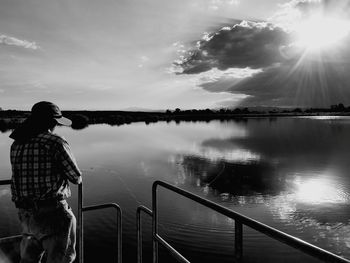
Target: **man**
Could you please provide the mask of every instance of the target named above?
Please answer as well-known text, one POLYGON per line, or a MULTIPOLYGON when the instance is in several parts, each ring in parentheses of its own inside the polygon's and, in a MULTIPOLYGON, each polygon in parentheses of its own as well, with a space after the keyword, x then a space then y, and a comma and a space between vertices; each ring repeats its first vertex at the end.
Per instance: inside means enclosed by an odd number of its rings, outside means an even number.
POLYGON ((69 126, 72 122, 63 116, 58 106, 50 102, 42 101, 32 107, 31 114, 20 127, 13 131, 10 136, 14 141, 11 147, 12 182, 11 186, 12 198, 17 208, 22 229, 22 240, 20 245, 21 263, 40 262, 45 252, 46 262, 51 263, 73 262, 75 258, 76 228, 76 219, 65 199, 71 195, 68 181, 78 185, 82 182, 81 173, 65 139, 52 133, 57 124, 69 126))

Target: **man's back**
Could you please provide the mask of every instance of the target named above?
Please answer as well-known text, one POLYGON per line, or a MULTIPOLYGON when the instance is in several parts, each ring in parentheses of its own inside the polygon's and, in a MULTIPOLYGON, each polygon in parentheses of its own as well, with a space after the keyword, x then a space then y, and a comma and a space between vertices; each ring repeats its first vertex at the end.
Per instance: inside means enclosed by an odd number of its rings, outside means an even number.
POLYGON ((78 168, 74 158, 71 153, 67 141, 61 137, 50 132, 46 132, 38 135, 25 142, 21 142, 15 141, 11 147, 11 155, 12 173, 13 177, 12 184, 13 201, 18 201, 28 197, 32 200, 43 200, 53 198, 64 199, 70 196, 70 190, 68 184, 67 179, 74 183, 79 183, 81 173, 78 168))

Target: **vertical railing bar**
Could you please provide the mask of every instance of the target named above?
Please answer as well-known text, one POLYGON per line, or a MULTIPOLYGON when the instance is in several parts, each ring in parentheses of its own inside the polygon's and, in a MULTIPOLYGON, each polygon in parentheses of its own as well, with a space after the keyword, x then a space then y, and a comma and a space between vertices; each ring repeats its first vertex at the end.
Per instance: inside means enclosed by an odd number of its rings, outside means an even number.
POLYGON ((242 224, 239 220, 235 220, 235 258, 239 261, 242 259, 243 255, 243 228, 242 224))
POLYGON ((143 241, 142 228, 141 217, 141 213, 142 211, 152 217, 153 216, 153 212, 148 208, 142 205, 137 208, 137 213, 136 211, 137 217, 137 261, 138 263, 142 263, 143 259, 142 245, 143 241))
POLYGON ((122 213, 121 209, 118 209, 118 226, 117 225, 118 231, 118 263, 122 263, 122 213))
POLYGON ((78 249, 79 263, 83 263, 83 188, 82 183, 78 185, 78 225, 77 223, 78 240, 79 244, 78 249))
POLYGON ((157 185, 155 184, 153 184, 152 189, 152 209, 153 213, 152 220, 152 234, 153 254, 153 263, 158 263, 158 242, 156 237, 158 234, 158 221, 157 202, 157 185))
POLYGON ((117 237, 117 250, 118 254, 117 258, 117 262, 120 263, 122 262, 122 212, 120 206, 115 203, 105 203, 103 204, 93 205, 85 207, 82 208, 83 212, 89 211, 102 209, 109 208, 113 208, 117 210, 117 232, 118 230, 117 237))
POLYGON ((138 263, 142 263, 142 232, 141 217, 141 213, 139 207, 137 210, 137 244, 137 261, 138 263))
POLYGON ((136 212, 136 216, 137 234, 137 262, 140 263, 142 262, 142 234, 141 218, 141 214, 139 209, 137 209, 136 212))
POLYGON ((136 212, 137 216, 137 261, 138 263, 142 263, 143 259, 142 245, 143 241, 142 228, 141 217, 141 213, 142 211, 152 217, 153 216, 153 212, 148 208, 142 205, 138 207, 136 212))

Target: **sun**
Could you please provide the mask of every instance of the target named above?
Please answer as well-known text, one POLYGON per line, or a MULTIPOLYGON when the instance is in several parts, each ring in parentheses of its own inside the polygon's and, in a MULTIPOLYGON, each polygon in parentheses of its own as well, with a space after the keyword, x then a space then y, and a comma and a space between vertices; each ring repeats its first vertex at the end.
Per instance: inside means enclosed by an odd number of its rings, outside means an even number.
POLYGON ((309 51, 316 51, 326 49, 334 46, 342 42, 342 41, 350 32, 350 22, 346 20, 329 17, 325 17, 320 15, 315 15, 303 21, 301 21, 295 26, 294 30, 296 34, 296 45, 306 49, 309 51))

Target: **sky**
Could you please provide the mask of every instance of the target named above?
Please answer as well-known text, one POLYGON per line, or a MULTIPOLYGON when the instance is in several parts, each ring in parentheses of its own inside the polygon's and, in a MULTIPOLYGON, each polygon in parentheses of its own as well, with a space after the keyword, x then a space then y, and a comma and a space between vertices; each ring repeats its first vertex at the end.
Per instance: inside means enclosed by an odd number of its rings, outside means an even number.
POLYGON ((29 110, 34 103, 42 100, 53 101, 65 110, 145 110, 225 108, 261 106, 276 107, 325 107, 340 103, 350 106, 350 0, 119 0, 0 0, 0 108, 29 110))

